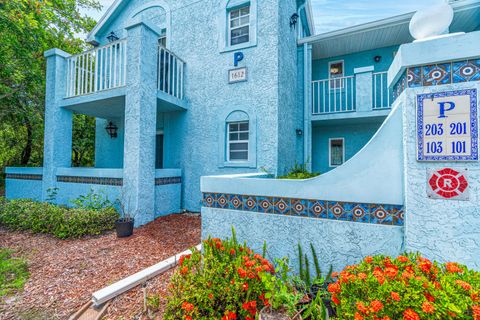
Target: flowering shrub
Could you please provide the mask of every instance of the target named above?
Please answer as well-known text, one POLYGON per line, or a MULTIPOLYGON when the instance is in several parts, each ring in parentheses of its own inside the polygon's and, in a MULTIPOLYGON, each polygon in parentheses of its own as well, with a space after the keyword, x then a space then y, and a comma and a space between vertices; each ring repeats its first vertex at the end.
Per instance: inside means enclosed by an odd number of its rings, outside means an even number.
POLYGON ((374 319, 391 320, 402 319, 406 320, 435 319, 469 319, 480 320, 480 273, 469 270, 464 266, 454 263, 438 264, 416 254, 410 254, 394 258, 379 256, 365 258, 360 264, 348 267, 339 274, 334 274, 336 282, 329 285, 328 290, 331 294, 339 318, 360 320, 365 319, 374 319))
POLYGON ((254 254, 246 245, 241 245, 236 242, 235 235, 231 239, 221 240, 216 238, 203 241, 203 252, 194 250, 192 254, 181 258, 178 269, 173 276, 170 288, 170 294, 164 319, 184 319, 188 320, 195 319, 218 319, 224 320, 239 319, 254 320, 256 314, 261 308, 269 303, 265 296, 265 287, 261 280, 261 276, 266 273, 273 273, 274 269, 271 263, 258 254, 254 254))

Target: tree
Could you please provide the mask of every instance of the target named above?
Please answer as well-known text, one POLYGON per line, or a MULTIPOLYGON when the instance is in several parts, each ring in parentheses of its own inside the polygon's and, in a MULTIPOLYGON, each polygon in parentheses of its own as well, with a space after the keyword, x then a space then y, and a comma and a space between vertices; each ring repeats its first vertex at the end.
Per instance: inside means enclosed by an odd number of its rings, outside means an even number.
POLYGON ((70 53, 77 53, 83 51, 86 47, 85 42, 77 38, 76 34, 85 33, 92 29, 95 24, 94 20, 80 13, 80 9, 85 8, 101 9, 100 4, 95 0, 0 0, 0 124, 0 130, 11 130, 3 134, 10 134, 14 129, 17 149, 20 145, 22 150, 6 157, 0 154, 0 166, 11 165, 38 165, 42 162, 43 144, 38 142, 42 142, 43 132, 45 83, 45 72, 46 64, 43 54, 46 50, 53 48, 59 48, 70 53))

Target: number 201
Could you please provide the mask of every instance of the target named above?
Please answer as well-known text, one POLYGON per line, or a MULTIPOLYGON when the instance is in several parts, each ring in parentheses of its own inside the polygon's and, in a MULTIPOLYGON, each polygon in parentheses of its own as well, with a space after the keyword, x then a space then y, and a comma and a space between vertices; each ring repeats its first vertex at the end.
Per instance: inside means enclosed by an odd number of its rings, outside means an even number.
POLYGON ((451 123, 450 126, 450 134, 453 135, 462 135, 467 133, 467 123, 465 122, 461 123, 461 122, 457 123, 451 123))

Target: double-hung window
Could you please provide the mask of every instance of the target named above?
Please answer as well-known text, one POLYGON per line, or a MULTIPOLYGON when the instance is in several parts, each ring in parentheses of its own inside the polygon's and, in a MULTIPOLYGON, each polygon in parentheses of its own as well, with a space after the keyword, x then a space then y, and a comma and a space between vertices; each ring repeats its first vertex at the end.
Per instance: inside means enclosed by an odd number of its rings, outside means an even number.
POLYGON ((249 160, 249 121, 242 121, 240 122, 233 122, 227 123, 227 161, 232 162, 245 162, 249 160))
POLYGON ((228 29, 229 45, 232 46, 244 43, 248 43, 250 40, 250 4, 242 7, 235 9, 230 10, 228 14, 228 29))

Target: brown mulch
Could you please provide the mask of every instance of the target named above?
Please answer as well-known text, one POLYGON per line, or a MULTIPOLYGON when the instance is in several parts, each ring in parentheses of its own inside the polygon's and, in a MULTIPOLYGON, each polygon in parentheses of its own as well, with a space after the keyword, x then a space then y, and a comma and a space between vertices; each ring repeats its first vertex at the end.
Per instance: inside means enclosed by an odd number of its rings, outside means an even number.
MULTIPOLYGON (((15 250, 16 254, 27 259, 29 265, 30 277, 23 291, 0 301, 0 319, 66 319, 91 298, 92 293, 119 280, 200 243, 200 216, 183 214, 159 218, 153 222, 135 230, 133 236, 125 239, 118 239, 113 231, 104 235, 73 240, 60 240, 50 236, 8 231, 0 228, 0 247, 7 247, 15 250)), ((143 294, 140 288, 136 288, 113 300, 107 315, 107 319, 132 319, 143 310, 143 294)), ((158 293, 164 296, 172 271, 148 281, 146 289, 148 294, 158 293)))

